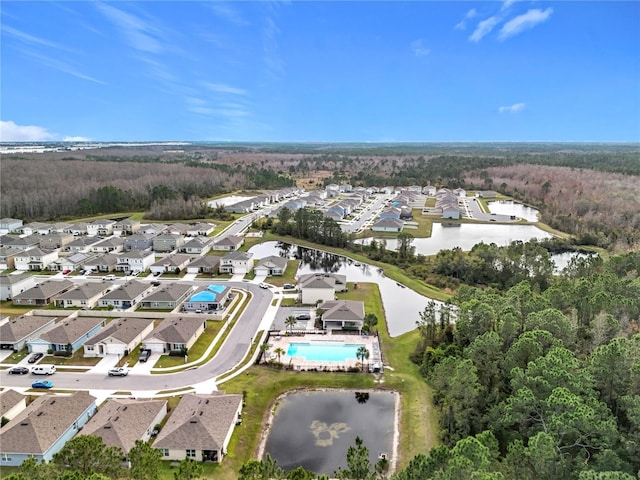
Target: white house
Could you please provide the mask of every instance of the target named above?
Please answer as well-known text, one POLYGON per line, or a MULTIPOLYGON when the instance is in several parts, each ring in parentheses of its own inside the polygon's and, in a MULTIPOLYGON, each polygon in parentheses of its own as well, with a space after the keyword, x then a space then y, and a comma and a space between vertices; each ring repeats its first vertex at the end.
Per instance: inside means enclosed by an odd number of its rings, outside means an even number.
POLYGON ((248 252, 233 251, 224 255, 221 259, 219 269, 220 273, 241 274, 245 274, 251 271, 253 267, 253 262, 252 260, 253 254, 248 252))
POLYGON ((122 271, 126 273, 135 272, 141 273, 149 269, 155 261, 155 256, 152 251, 138 250, 131 250, 121 254, 117 260, 116 271, 122 271))
POLYGON ((315 304, 320 301, 331 301, 335 299, 336 292, 347 291, 346 275, 313 273, 300 276, 298 283, 298 287, 300 290, 300 299, 303 304, 315 304))
POLYGON ((98 333, 86 341, 84 345, 84 357, 103 357, 110 355, 123 356, 129 354, 135 347, 141 343, 143 338, 150 334, 154 327, 154 323, 152 319, 138 318, 120 318, 112 321, 103 329, 98 333))
POLYGON ((18 231, 23 225, 23 221, 19 219, 5 217, 5 218, 0 219, 0 234, 14 233, 18 231))
POLYGON ((0 300, 3 301, 10 300, 15 296, 34 287, 36 283, 34 276, 23 273, 20 274, 0 275, 0 300))
POLYGON ((27 271, 41 271, 46 269, 50 263, 58 258, 58 252, 55 250, 50 251, 37 248, 33 248, 16 255, 14 258, 15 266, 16 270, 27 271))

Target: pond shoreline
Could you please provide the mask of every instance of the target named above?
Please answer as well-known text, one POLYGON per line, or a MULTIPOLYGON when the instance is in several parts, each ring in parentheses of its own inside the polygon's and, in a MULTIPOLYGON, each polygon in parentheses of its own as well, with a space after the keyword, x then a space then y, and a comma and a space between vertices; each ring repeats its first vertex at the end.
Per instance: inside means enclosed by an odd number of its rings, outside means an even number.
MULTIPOLYGON (((389 460, 389 475, 396 471, 400 433, 399 429, 401 413, 401 396, 400 392, 394 389, 381 387, 377 388, 359 389, 316 388, 312 387, 303 387, 289 390, 277 396, 270 404, 263 420, 256 455, 256 459, 263 460, 265 453, 265 448, 269 433, 280 401, 292 394, 310 392, 369 392, 367 393, 378 392, 391 393, 394 397, 394 430, 392 444, 392 450, 389 460)), ((347 453, 345 450, 345 458, 347 453)))

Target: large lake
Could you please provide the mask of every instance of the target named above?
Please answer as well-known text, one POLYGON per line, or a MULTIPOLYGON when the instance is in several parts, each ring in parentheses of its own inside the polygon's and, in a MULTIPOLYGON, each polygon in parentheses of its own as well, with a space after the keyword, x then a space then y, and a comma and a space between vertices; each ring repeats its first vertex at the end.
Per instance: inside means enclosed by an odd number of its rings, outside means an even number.
POLYGON ((397 395, 389 392, 375 391, 360 392, 357 396, 355 391, 309 391, 289 394, 279 400, 276 412, 269 430, 263 453, 269 453, 277 462, 278 466, 288 471, 301 466, 318 474, 324 474, 331 477, 338 468, 346 468, 346 453, 349 447, 355 445, 355 437, 359 436, 369 451, 369 459, 373 466, 378 460, 379 454, 395 455, 394 450, 395 412, 397 395))

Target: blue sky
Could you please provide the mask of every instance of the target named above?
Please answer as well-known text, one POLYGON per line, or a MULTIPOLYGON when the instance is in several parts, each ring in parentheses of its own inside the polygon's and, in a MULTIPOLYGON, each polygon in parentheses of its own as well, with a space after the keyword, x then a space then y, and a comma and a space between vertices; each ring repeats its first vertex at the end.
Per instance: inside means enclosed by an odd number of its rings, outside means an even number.
POLYGON ((58 2, 5 0, 1 4, 1 141, 83 140, 102 141, 239 141, 308 142, 601 141, 640 141, 640 1, 506 1, 502 2, 372 1, 209 2, 171 1, 58 2))

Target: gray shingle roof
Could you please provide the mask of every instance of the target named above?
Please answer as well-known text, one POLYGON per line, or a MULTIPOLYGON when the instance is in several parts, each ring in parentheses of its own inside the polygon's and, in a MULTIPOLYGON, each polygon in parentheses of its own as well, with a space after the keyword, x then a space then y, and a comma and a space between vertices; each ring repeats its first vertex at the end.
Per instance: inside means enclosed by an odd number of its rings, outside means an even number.
POLYGON ((55 321, 58 317, 31 315, 24 315, 12 319, 0 326, 0 337, 4 343, 18 342, 49 323, 55 321))
POLYGON ((143 332, 153 321, 152 319, 138 318, 120 318, 112 321, 98 333, 86 341, 84 345, 94 345, 110 337, 127 345, 143 332))
POLYGON ((144 339, 144 343, 153 339, 157 339, 167 343, 186 343, 197 331, 205 321, 199 318, 187 317, 167 317, 144 339))
POLYGON ((345 320, 360 321, 364 319, 364 304, 362 301, 346 300, 339 300, 337 301, 330 301, 322 303, 318 308, 325 310, 322 316, 324 320, 345 320))
POLYGON ((269 256, 259 260, 257 266, 266 266, 270 268, 274 267, 278 267, 284 269, 287 265, 287 259, 283 257, 277 256, 269 256))
POLYGON ((119 447, 127 454, 134 445, 135 441, 144 437, 148 429, 154 427, 152 423, 163 409, 166 409, 167 401, 163 400, 109 399, 100 409, 96 415, 85 425, 82 431, 82 435, 93 435, 101 437, 106 445, 119 447))
POLYGON ((189 292, 193 290, 191 285, 176 283, 172 283, 167 285, 164 285, 158 290, 149 295, 145 298, 145 302, 166 302, 175 301, 184 297, 189 292))
POLYGON ((61 294, 75 285, 70 281, 65 279, 60 281, 49 280, 39 284, 15 296, 13 300, 17 299, 21 300, 25 299, 47 299, 52 297, 57 294, 61 294))
POLYGON ((156 448, 179 449, 190 449, 205 450, 222 448, 226 435, 236 422, 236 414, 242 403, 242 395, 204 395, 188 394, 183 396, 180 402, 171 415, 152 446, 156 448))
POLYGON ((25 280, 31 278, 31 276, 25 273, 20 273, 22 274, 0 275, 0 285, 4 286, 15 285, 15 284, 25 280))
POLYGON ((90 282, 78 285, 77 287, 58 296, 56 300, 87 300, 92 298, 111 287, 111 283, 105 282, 90 282))
POLYGON ((37 455, 45 453, 72 424, 95 402, 95 398, 85 391, 78 391, 68 396, 54 395, 44 395, 37 398, 24 410, 0 430, 0 452, 5 453, 21 453, 37 455))
POLYGON ((39 336, 39 338, 46 341, 51 344, 64 345, 69 343, 73 343, 79 338, 85 335, 97 325, 104 322, 106 318, 78 317, 73 317, 59 322, 55 327, 39 336))
MULTIPOLYGON (((7 389, 0 392, 0 416, 3 416, 10 410, 14 407, 21 401, 26 398, 23 394, 11 389, 7 389)), ((0 449, 2 449, 1 445, 0 449)))
POLYGON ((151 288, 151 284, 144 283, 134 280, 129 282, 116 288, 104 296, 103 295, 102 300, 131 300, 136 298, 145 291, 151 288))

